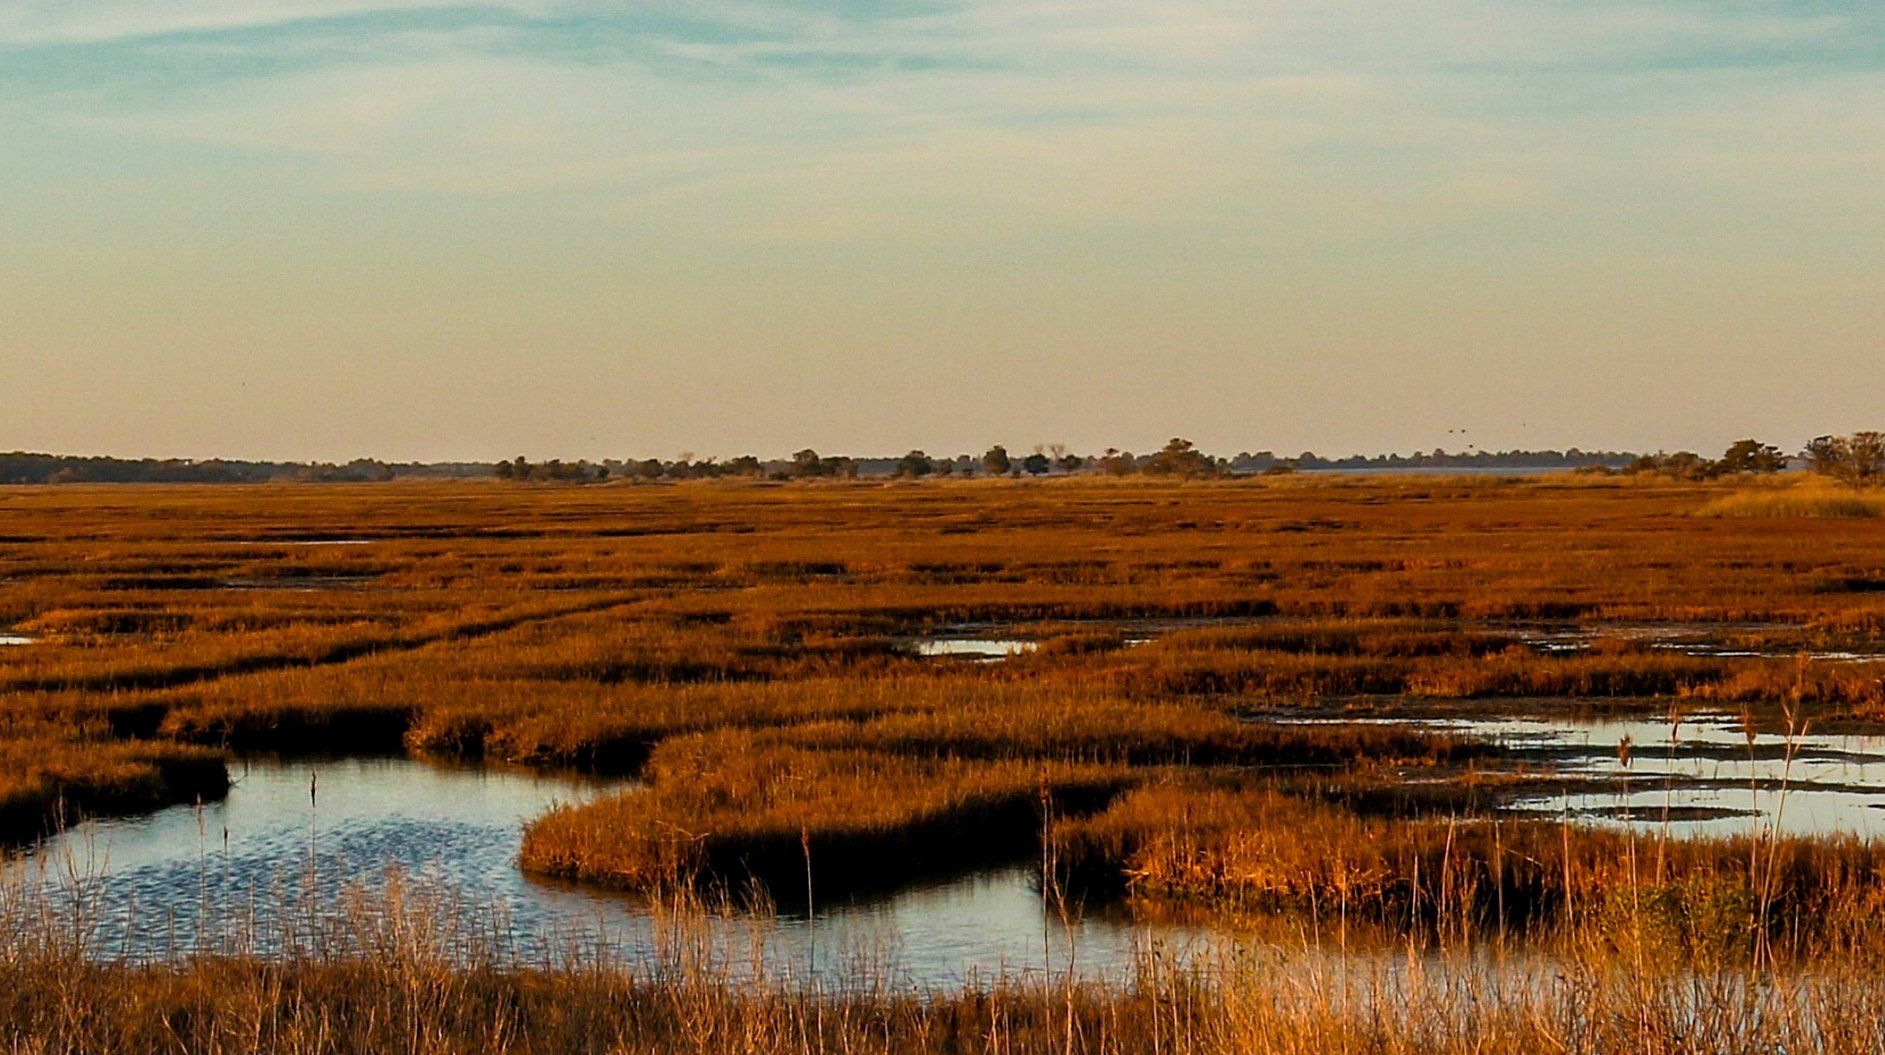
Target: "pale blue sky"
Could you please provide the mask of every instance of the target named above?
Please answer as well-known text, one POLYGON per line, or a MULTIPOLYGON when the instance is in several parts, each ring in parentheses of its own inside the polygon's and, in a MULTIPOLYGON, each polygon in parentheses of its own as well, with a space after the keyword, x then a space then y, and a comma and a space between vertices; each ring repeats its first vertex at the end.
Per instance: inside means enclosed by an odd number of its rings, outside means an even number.
POLYGON ((1870 3, 1489 0, 972 0, 603 4, 586 0, 10 0, 0 13, 0 447, 182 455, 460 457, 782 453, 803 445, 858 452, 977 450, 991 442, 1142 446, 1182 433, 1212 449, 1365 450, 1511 445, 1714 446, 1748 433, 1793 446, 1814 433, 1885 424, 1885 9, 1870 3))

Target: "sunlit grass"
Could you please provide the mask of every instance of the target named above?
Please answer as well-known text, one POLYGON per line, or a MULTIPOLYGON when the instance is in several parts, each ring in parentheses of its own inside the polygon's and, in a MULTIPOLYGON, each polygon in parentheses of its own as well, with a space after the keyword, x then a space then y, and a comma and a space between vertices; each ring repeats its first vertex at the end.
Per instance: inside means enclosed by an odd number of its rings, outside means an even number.
POLYGON ((1361 724, 1267 725, 1260 716, 1494 709, 1523 696, 1540 709, 1796 708, 1819 722, 1884 714, 1885 585, 1874 528, 1838 515, 1783 530, 1759 517, 1690 515, 1741 498, 1724 483, 1303 478, 1202 484, 1126 483, 528 488, 482 486, 4 489, 0 624, 35 639, 0 651, 0 821, 9 839, 30 839, 62 812, 136 812, 218 793, 223 751, 414 751, 498 764, 581 767, 637 777, 635 787, 530 820, 521 863, 540 872, 679 896, 761 880, 777 900, 947 873, 994 859, 1040 861, 1046 889, 1260 919, 1302 939, 1263 960, 1230 955, 1206 972, 1154 960, 1114 986, 1013 981, 990 989, 913 993, 868 972, 825 992, 739 984, 709 957, 648 973, 602 956, 574 966, 468 953, 413 908, 290 958, 254 951, 146 967, 107 963, 0 909, 0 1031, 26 1051, 1165 1052, 1760 1050, 1873 1050, 1885 1009, 1875 965, 1885 961, 1885 859, 1865 840, 1685 840, 1493 818, 1517 771, 1462 737, 1361 724), (915 641, 963 635, 1029 639, 1041 647, 991 664, 921 657, 915 641), (1520 985, 1480 954, 1517 936, 1561 958, 1520 985), (1365 928, 1396 945, 1394 957, 1343 960, 1330 953, 1365 928), (1737 655, 1689 655, 1643 629, 1705 640, 1737 655), (1568 648, 1539 647, 1541 628, 1575 632, 1568 648))
MULTIPOLYGON (((650 792, 630 806, 711 846, 763 828, 784 838, 868 829, 892 844, 986 791, 1004 810, 1086 766, 1117 791, 1183 771, 1225 772, 1255 788, 1273 771, 1374 772, 1386 767, 1459 768, 1473 752, 1452 737, 1335 727, 1282 731, 1245 720, 1252 714, 1352 707, 1389 715, 1408 703, 1550 697, 1566 706, 1812 706, 1828 717, 1885 712, 1885 686, 1872 663, 1799 662, 1809 649, 1870 650, 1885 631, 1875 539, 1862 523, 1829 518, 1807 540, 1755 520, 1689 517, 1729 485, 1551 479, 1297 479, 1192 484, 1071 480, 1026 487, 995 481, 939 485, 510 487, 464 484, 310 487, 5 489, 7 547, 0 553, 0 628, 28 631, 35 643, 0 650, 9 741, 39 742, 26 725, 59 727, 59 743, 163 749, 410 751, 497 763, 578 767, 650 778, 650 792), (965 634, 1018 636, 1042 647, 992 664, 922 657, 918 639, 965 634), (1646 623, 1734 641, 1747 656, 1693 656, 1602 629, 1646 623), (795 793, 778 797, 697 774, 740 774, 748 754, 772 762, 795 793), (1527 642, 1526 627, 1588 627, 1592 640, 1552 653, 1527 642), (695 778, 667 765, 693 750, 695 778)), ((605 873, 646 850, 603 853, 597 814, 560 823, 553 871, 605 873)), ((83 758, 96 757, 100 789, 119 763, 91 746, 59 749, 62 789, 84 789, 83 758)), ((167 786, 160 768, 146 796, 90 795, 96 809, 187 799, 189 783, 167 786)), ((10 815, 18 838, 44 824, 36 806, 10 815)), ((18 800, 44 805, 44 782, 18 800)), ((705 855, 709 871, 738 855, 705 855)))
POLYGON ((1692 954, 1663 928, 1672 917, 1665 902, 1638 899, 1588 927, 1583 937, 1545 950, 1483 952, 1464 944, 1421 951, 1374 946, 1365 925, 1332 903, 1316 928, 1271 932, 1191 950, 1145 949, 1128 972, 1105 982, 1003 972, 954 986, 911 988, 891 970, 861 959, 812 981, 768 942, 771 923, 756 917, 736 947, 714 937, 713 905, 681 897, 654 905, 658 941, 645 959, 573 937, 538 948, 503 940, 473 906, 396 884, 384 895, 349 893, 337 902, 268 906, 284 918, 255 927, 257 908, 218 915, 217 953, 152 963, 121 960, 91 946, 56 905, 10 890, 0 896, 0 1031, 18 1051, 98 1055, 421 1052, 679 1053, 683 1055, 1129 1055, 1308 1055, 1330 1051, 1531 1055, 1538 1052, 1875 1052, 1885 1029, 1885 989, 1876 970, 1876 936, 1815 945, 1809 955, 1770 962, 1692 954))
POLYGON ((1871 518, 1885 515, 1885 493, 1843 489, 1816 483, 1738 492, 1713 499, 1696 511, 1698 516, 1717 518, 1773 519, 1780 518, 1871 518))

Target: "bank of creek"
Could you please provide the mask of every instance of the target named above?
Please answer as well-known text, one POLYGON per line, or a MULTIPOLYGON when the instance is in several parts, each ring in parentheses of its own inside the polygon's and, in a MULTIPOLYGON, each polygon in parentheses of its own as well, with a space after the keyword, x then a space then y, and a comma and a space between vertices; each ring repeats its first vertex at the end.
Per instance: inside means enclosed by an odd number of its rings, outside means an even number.
MULTIPOLYGON (((9 864, 12 882, 40 889, 84 923, 94 948, 112 955, 167 957, 221 940, 272 941, 268 919, 310 902, 343 906, 345 890, 380 890, 389 882, 445 899, 499 929, 520 948, 604 942, 617 955, 653 957, 664 940, 660 915, 638 898, 531 877, 516 862, 522 824, 558 802, 576 802, 618 787, 581 777, 442 765, 402 758, 291 760, 256 758, 231 762, 232 787, 223 801, 165 809, 143 817, 85 821, 9 864)), ((1873 834, 1885 829, 1885 737, 1747 733, 1728 715, 1665 721, 1645 719, 1582 721, 1537 718, 1308 718, 1295 721, 1385 721, 1494 739, 1513 751, 1514 765, 1543 767, 1557 790, 1521 794, 1502 805, 1505 814, 1728 835, 1773 826, 1785 832, 1873 834)), ((883 896, 820 905, 814 916, 784 910, 763 929, 766 960, 773 970, 841 976, 863 960, 911 984, 951 984, 1003 974, 1075 972, 1086 977, 1120 976, 1150 946, 1181 956, 1217 941, 1202 929, 1134 921, 1124 907, 1063 914, 1040 897, 1037 866, 1016 866, 941 879, 883 896)), ((731 913, 711 923, 714 939, 729 949, 756 940, 750 919, 731 913)))
MULTIPOLYGON (((163 958, 225 941, 271 943, 295 925, 282 923, 311 903, 344 913, 347 890, 380 891, 389 880, 503 930, 522 952, 602 944, 630 961, 655 956, 666 937, 660 915, 639 898, 531 877, 516 866, 522 823, 558 802, 576 802, 610 788, 586 779, 388 759, 254 760, 232 762, 230 792, 222 801, 166 809, 140 818, 86 820, 9 865, 12 882, 50 893, 49 903, 81 919, 94 948, 104 954, 163 958)), ((957 984, 972 977, 1073 971, 1095 977, 1119 975, 1149 942, 1165 943, 1179 953, 1199 935, 1181 928, 1137 926, 1119 912, 1091 912, 1075 920, 1045 908, 1035 869, 1019 865, 920 884, 886 896, 820 906, 814 916, 783 911, 763 929, 767 962, 777 971, 842 978, 861 962, 888 967, 898 979, 914 984, 957 984)), ((757 939, 750 919, 734 914, 711 920, 712 938, 725 949, 738 949, 757 939)))

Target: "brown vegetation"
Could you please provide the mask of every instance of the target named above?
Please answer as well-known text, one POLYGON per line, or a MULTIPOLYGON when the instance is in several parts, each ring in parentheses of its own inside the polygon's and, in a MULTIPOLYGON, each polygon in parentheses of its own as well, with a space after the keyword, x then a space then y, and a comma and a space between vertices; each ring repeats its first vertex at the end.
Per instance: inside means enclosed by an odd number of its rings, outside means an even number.
POLYGON ((514 487, 470 484, 0 491, 0 629, 34 641, 0 648, 0 830, 27 839, 60 814, 135 811, 220 793, 222 749, 411 752, 634 775, 636 787, 540 818, 525 835, 523 863, 543 872, 669 893, 758 880, 781 902, 1041 852, 1044 881, 1072 897, 1126 894, 1142 907, 1280 914, 1303 938, 1261 955, 1181 968, 1152 958, 1118 986, 1012 981, 976 991, 912 992, 867 974, 830 990, 743 983, 720 964, 669 959, 651 970, 597 958, 541 963, 477 944, 410 906, 323 916, 361 929, 308 945, 142 965, 111 962, 0 896, 0 1032, 20 1051, 1172 1052, 1181 1053, 1880 1050, 1885 850, 1862 840, 1681 840, 1499 818, 1502 796, 1537 776, 1488 746, 1441 734, 1340 720, 1452 709, 1737 709, 1827 723, 1885 717, 1885 566, 1865 519, 1707 516, 1735 486, 1654 479, 1319 479, 1298 476, 1232 481, 514 487), (1017 637, 1037 646, 996 663, 918 655, 913 643, 934 636, 1017 637), (1512 933, 1550 947, 1549 969, 1498 959, 1512 933), (1387 956, 1335 956, 1364 931, 1406 943, 1387 956), (1335 720, 1294 726, 1251 719, 1304 713, 1335 720))
POLYGON ((1338 919, 1364 921, 1439 942, 1510 930, 1561 941, 1578 936, 1608 942, 1625 930, 1634 942, 1661 941, 1658 955, 1683 961, 1809 953, 1837 942, 1878 944, 1885 901, 1885 845, 1852 837, 1814 839, 1748 835, 1724 840, 1607 830, 1575 830, 1549 820, 1372 817, 1279 789, 1200 784, 1195 781, 1137 788, 1097 815, 1062 822, 1053 833, 1054 853, 1064 880, 1077 890, 1112 883, 1141 898, 1175 898, 1236 910, 1288 910, 1328 926, 1338 919))
MULTIPOLYGON (((1818 723, 1881 714, 1883 663, 1800 659, 1815 650, 1871 651, 1885 634, 1885 570, 1864 522, 1695 517, 1726 484, 1557 477, 1520 481, 1306 477, 1247 480, 766 484, 720 481, 660 486, 508 487, 492 483, 0 491, 0 626, 36 641, 0 650, 8 750, 46 763, 0 789, 8 834, 30 837, 58 797, 84 809, 136 809, 216 791, 192 745, 245 749, 415 752, 640 775, 647 788, 542 820, 524 854, 531 867, 637 884, 692 868, 724 881, 802 875, 808 846, 815 870, 923 842, 945 858, 963 849, 947 832, 998 830, 1000 847, 1037 839, 1044 807, 1062 818, 1104 808, 1109 795, 1191 772, 1238 796, 1267 795, 1279 772, 1393 782, 1414 767, 1453 780, 1487 749, 1434 734, 1337 725, 1280 728, 1247 720, 1270 711, 1383 713, 1459 699, 1561 707, 1805 707, 1818 723), (1040 647, 994 664, 916 655, 913 641, 965 633, 1026 638, 1040 647)), ((1105 859, 1126 870, 1149 867, 1139 843, 1105 859)), ((1374 823, 1349 807, 1318 805, 1343 823, 1374 823)))
POLYGON ((96 957, 49 918, 10 901, 0 919, 0 1032, 13 1050, 94 1055, 266 1052, 300 1055, 671 1052, 692 1055, 1011 1055, 1169 1053, 1176 1055, 1305 1055, 1333 1051, 1523 1055, 1541 1051, 1691 1053, 1797 1051, 1871 1055, 1885 1047, 1885 989, 1859 949, 1830 950, 1810 964, 1769 968, 1647 955, 1627 918, 1608 931, 1616 941, 1575 946, 1548 960, 1455 948, 1432 954, 1348 952, 1350 931, 1332 917, 1325 936, 1200 954, 1186 963, 1148 952, 1130 975, 1108 983, 1013 977, 952 989, 911 989, 884 972, 857 968, 822 984, 793 979, 765 954, 764 924, 739 975, 704 942, 698 909, 669 910, 658 957, 643 965, 576 948, 538 957, 490 940, 475 920, 454 927, 453 908, 398 893, 386 900, 353 899, 344 914, 325 916, 293 950, 263 955, 239 941, 219 955, 145 964, 96 957))

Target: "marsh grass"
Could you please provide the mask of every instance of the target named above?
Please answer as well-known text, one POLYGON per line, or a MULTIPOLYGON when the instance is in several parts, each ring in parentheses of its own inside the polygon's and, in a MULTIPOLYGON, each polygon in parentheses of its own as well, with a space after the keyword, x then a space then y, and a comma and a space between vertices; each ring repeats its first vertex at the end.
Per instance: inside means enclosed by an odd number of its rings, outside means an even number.
POLYGON ((1030 839, 1039 784, 1127 791, 1187 770, 1262 790, 1277 773, 1313 769, 1391 788, 1412 771, 1448 782, 1491 753, 1448 737, 1351 727, 1279 732, 1239 716, 1342 706, 1390 716, 1409 702, 1553 697, 1565 708, 1735 701, 1757 711, 1797 702, 1823 719, 1885 712, 1879 664, 1796 662, 1789 649, 1872 648, 1885 631, 1875 540, 1862 523, 1831 519, 1798 524, 1687 515, 1723 493, 1718 485, 1542 479, 1518 482, 1338 479, 1185 484, 1083 481, 1014 488, 1000 481, 933 486, 518 488, 471 485, 8 489, 0 567, 0 624, 34 628, 36 643, 0 651, 0 741, 49 764, 16 793, 33 807, 0 817, 18 838, 37 835, 47 794, 129 812, 191 797, 195 784, 151 759, 200 750, 390 751, 641 775, 649 792, 585 820, 559 815, 543 858, 566 873, 641 875, 636 859, 665 860, 654 837, 610 834, 627 823, 664 824, 701 845, 704 868, 796 873, 822 839, 878 848, 908 844, 914 831, 959 830, 937 846, 966 844, 981 809, 1006 818, 992 830, 1030 839), (1535 648, 1517 631, 1542 619, 1593 630, 1644 622, 1691 627, 1719 639, 1760 627, 1762 656, 1684 656, 1623 639, 1560 655, 1535 648), (938 663, 902 646, 966 626, 1040 640, 1040 649, 991 664, 938 663))
POLYGON ((298 941, 261 948, 227 940, 214 953, 131 961, 86 946, 46 902, 12 889, 0 897, 0 1032, 15 1051, 125 1055, 250 1053, 676 1052, 721 1055, 909 1055, 1128 1055, 1305 1055, 1332 1051, 1530 1055, 1538 1051, 1679 1053, 1813 1051, 1858 1055, 1885 1049, 1885 987, 1863 949, 1829 949, 1812 960, 1764 966, 1642 955, 1637 921, 1622 915, 1553 950, 1448 946, 1422 951, 1361 943, 1364 928, 1332 909, 1322 929, 1225 944, 1183 956, 1148 945, 1127 974, 1108 980, 1012 975, 983 976, 959 986, 910 987, 881 962, 858 961, 814 979, 772 960, 763 917, 747 940, 728 946, 713 925, 718 906, 681 897, 661 905, 657 937, 638 955, 578 937, 520 946, 449 895, 415 890, 394 881, 378 893, 354 892, 332 906, 287 906, 298 941))
POLYGON ((41 735, 0 741, 0 844, 25 842, 42 833, 92 814, 124 814, 221 797, 230 785, 221 754, 193 746, 168 743, 87 740, 55 735, 41 735))
POLYGON ((0 651, 0 822, 29 839, 58 805, 130 813, 214 792, 222 749, 387 750, 636 774, 646 786, 540 818, 523 845, 530 868, 656 891, 663 920, 652 961, 583 941, 522 948, 475 911, 383 892, 285 914, 293 935, 269 937, 226 908, 222 941, 150 963, 113 957, 28 901, 0 897, 0 1036, 17 1052, 562 1052, 1135 1053, 1880 1051, 1885 1030, 1880 850, 1864 840, 1687 840, 1489 818, 1503 791, 1497 753, 1452 737, 1340 724, 1287 729, 1242 720, 1276 712, 1397 714, 1459 700, 1488 711, 1521 694, 1537 708, 1746 706, 1751 716, 1829 719, 1885 714, 1879 663, 1802 659, 1809 651, 1877 651, 1885 620, 1876 531, 1859 518, 1692 516, 1728 493, 1719 485, 1543 479, 1509 483, 1426 479, 1157 483, 511 488, 476 486, 9 489, 0 528, 0 626, 31 628, 34 644, 0 651), (917 992, 871 967, 831 983, 749 969, 765 938, 733 951, 710 942, 702 891, 754 903, 957 870, 989 855, 1039 858, 1058 912, 1088 889, 1260 923, 1269 939, 1205 958, 1148 957, 1116 983, 1019 978, 917 992), (900 645, 964 628, 1039 640, 1036 651, 990 664, 931 662, 900 645), (1683 655, 1628 636, 1646 623, 1759 655, 1683 655), (1559 654, 1534 646, 1524 632, 1545 622, 1589 632, 1588 646, 1559 654))
POLYGON ((1190 777, 1130 791, 1103 812, 1062 821, 1051 835, 1069 889, 1111 889, 1144 899, 1173 900, 1224 910, 1287 915, 1325 927, 1334 912, 1426 946, 1520 935, 1558 945, 1585 940, 1615 943, 1622 923, 1639 949, 1653 943, 1660 961, 1745 960, 1781 949, 1799 957, 1843 944, 1885 950, 1885 844, 1857 837, 1800 838, 1755 829, 1736 837, 1684 838, 1662 833, 1593 829, 1562 822, 1487 818, 1370 816, 1280 790, 1202 784, 1190 777))
POLYGON ((1814 483, 1737 492, 1713 499, 1700 508, 1695 515, 1712 518, 1774 519, 1807 518, 1874 518, 1885 514, 1885 494, 1840 488, 1814 483))
POLYGON ((817 750, 744 741, 728 744, 726 733, 664 743, 647 767, 652 787, 556 810, 528 825, 521 854, 524 867, 547 874, 657 892, 707 881, 737 888, 756 881, 769 897, 792 900, 808 886, 831 893, 878 889, 925 875, 956 873, 1024 857, 1038 844, 1041 819, 1037 804, 1044 793, 1082 810, 1099 806, 1130 778, 1121 767, 921 759, 850 749, 817 750))

